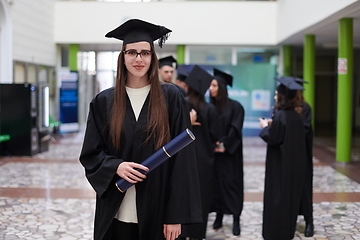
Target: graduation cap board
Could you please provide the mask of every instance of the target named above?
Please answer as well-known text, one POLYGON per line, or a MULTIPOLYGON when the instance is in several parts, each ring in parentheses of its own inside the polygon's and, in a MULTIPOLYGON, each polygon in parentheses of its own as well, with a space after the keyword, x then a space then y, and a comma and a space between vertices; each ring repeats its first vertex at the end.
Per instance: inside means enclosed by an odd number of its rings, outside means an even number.
POLYGON ((205 93, 209 87, 211 82, 214 78, 213 76, 203 69, 197 65, 195 65, 184 82, 191 88, 203 96, 205 93))
POLYGON ((279 83, 283 85, 290 90, 302 90, 305 88, 302 85, 290 78, 275 78, 279 83))
POLYGON ((177 79, 181 81, 185 81, 185 80, 188 76, 189 74, 190 73, 185 70, 178 70, 177 79))
POLYGON ((296 95, 297 90, 304 90, 304 88, 303 86, 292 79, 288 78, 275 78, 275 80, 276 80, 280 83, 278 87, 277 86, 277 91, 281 94, 283 94, 287 99, 291 99, 295 97, 296 95))
POLYGON ((230 75, 218 69, 214 68, 214 78, 219 81, 226 85, 228 85, 232 87, 233 79, 234 78, 230 75))
POLYGON ((278 77, 279 79, 282 78, 280 79, 292 80, 299 83, 308 83, 308 82, 300 78, 289 76, 281 76, 283 77, 278 77))
POLYGON ((169 56, 159 59, 159 68, 161 68, 163 66, 169 66, 173 67, 173 63, 177 64, 177 63, 176 59, 172 56, 169 56))
POLYGON ((143 41, 149 42, 151 45, 156 40, 158 40, 159 47, 163 47, 162 46, 168 38, 170 32, 172 32, 171 30, 163 26, 153 24, 142 20, 136 19, 130 19, 122 24, 118 27, 111 31, 104 36, 110 38, 115 38, 123 41, 124 46, 129 43, 133 43, 143 41))

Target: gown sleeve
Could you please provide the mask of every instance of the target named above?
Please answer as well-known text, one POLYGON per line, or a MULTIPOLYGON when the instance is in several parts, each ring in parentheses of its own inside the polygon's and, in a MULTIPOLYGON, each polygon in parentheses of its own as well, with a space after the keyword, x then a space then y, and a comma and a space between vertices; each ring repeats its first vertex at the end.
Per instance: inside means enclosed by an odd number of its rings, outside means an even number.
POLYGON ((81 163, 85 169, 85 174, 88 180, 96 192, 101 197, 109 187, 115 175, 118 165, 124 161, 108 154, 109 150, 107 147, 107 142, 109 138, 108 133, 108 121, 109 99, 103 94, 94 98, 90 104, 90 108, 88 116, 86 130, 84 138, 83 145, 79 158, 81 163))
MULTIPOLYGON (((197 170, 197 164, 195 152, 195 147, 194 143, 191 143, 171 158, 171 168, 172 168, 169 186, 169 195, 165 213, 164 224, 170 224, 197 223, 202 222, 202 217, 199 182, 197 170)), ((171 138, 175 137, 187 128, 191 130, 191 125, 190 121, 189 108, 185 99, 177 89, 172 86, 168 90, 166 95, 168 104, 171 138)))
POLYGON ((226 151, 230 153, 230 154, 234 154, 241 145, 242 143, 242 129, 244 120, 244 116, 245 112, 243 106, 237 102, 233 101, 232 106, 232 112, 233 110, 232 118, 230 121, 231 126, 227 134, 223 140, 223 141, 226 151))
POLYGON ((212 145, 213 148, 215 148, 216 141, 220 138, 220 129, 218 125, 219 123, 219 116, 217 112, 215 107, 213 105, 209 104, 209 109, 207 119, 209 127, 209 132, 212 145))
POLYGON ((264 128, 259 134, 262 139, 270 146, 275 146, 280 145, 284 142, 286 126, 285 121, 285 113, 281 110, 277 112, 276 112, 273 120, 271 125, 267 127, 264 128))

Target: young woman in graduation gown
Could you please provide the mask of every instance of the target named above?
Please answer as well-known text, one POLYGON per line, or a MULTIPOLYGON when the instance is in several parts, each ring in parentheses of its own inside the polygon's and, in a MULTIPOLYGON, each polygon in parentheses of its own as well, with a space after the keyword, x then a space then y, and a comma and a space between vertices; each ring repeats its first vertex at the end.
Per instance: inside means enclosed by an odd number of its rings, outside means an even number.
POLYGON ((219 137, 218 124, 218 119, 216 109, 212 104, 206 102, 204 95, 214 77, 208 73, 197 65, 195 65, 189 75, 184 81, 187 85, 187 96, 186 98, 189 104, 189 108, 194 117, 192 119, 192 126, 193 132, 196 137, 196 141, 194 141, 196 152, 196 157, 198 169, 198 173, 200 184, 200 189, 202 206, 203 222, 198 224, 183 225, 181 239, 188 237, 192 240, 199 239, 197 240, 206 239, 206 234, 209 210, 211 205, 212 195, 214 191, 214 173, 215 169, 214 162, 214 149, 216 141, 219 137))
MULTIPOLYGON (((306 165, 306 149, 304 125, 300 115, 294 108, 300 105, 295 97, 296 93, 296 89, 291 90, 281 83, 277 88, 276 102, 275 107, 275 114, 270 125, 267 120, 260 119, 260 125, 263 129, 260 133, 260 137, 267 142, 266 169, 265 174, 264 202, 263 217, 263 229, 262 234, 265 240, 288 240, 293 239, 295 233, 297 218, 299 211, 302 192, 304 184, 304 173, 306 165)), ((301 85, 297 84, 299 88, 301 89, 301 85)))
POLYGON ((86 131, 80 160, 85 169, 86 177, 96 192, 96 201, 94 239, 155 240, 173 240, 178 237, 181 231, 181 224, 202 222, 202 217, 195 155, 193 143, 189 145, 147 175, 142 174, 135 169, 149 170, 140 163, 187 128, 191 127, 188 108, 184 98, 173 84, 161 84, 158 78, 158 62, 154 49, 153 41, 159 39, 160 48, 170 30, 161 26, 135 19, 131 19, 107 34, 106 37, 113 37, 124 41, 118 60, 118 66, 115 87, 105 90, 97 95, 91 102, 86 131), (121 178, 135 184, 123 193, 118 190, 114 183, 121 178))
POLYGON ((213 225, 214 230, 222 227, 223 214, 233 214, 233 228, 232 230, 234 235, 240 235, 240 217, 243 207, 244 194, 243 171, 243 159, 242 130, 245 112, 243 107, 239 102, 229 99, 226 87, 226 85, 232 86, 232 76, 214 68, 214 78, 210 86, 210 99, 212 104, 216 107, 219 118, 218 127, 220 130, 220 137, 218 140, 218 145, 215 149, 215 174, 214 197, 211 212, 216 212, 216 219, 213 225))

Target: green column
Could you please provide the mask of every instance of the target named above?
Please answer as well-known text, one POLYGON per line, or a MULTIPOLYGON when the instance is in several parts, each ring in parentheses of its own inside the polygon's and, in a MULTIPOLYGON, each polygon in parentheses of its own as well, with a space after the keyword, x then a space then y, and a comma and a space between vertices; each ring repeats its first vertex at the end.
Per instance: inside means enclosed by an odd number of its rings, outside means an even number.
POLYGON ((292 47, 288 45, 284 45, 283 48, 283 76, 292 76, 292 47))
POLYGON ((304 95, 305 100, 310 106, 312 110, 312 125, 314 130, 314 126, 315 106, 315 36, 309 34, 304 36, 304 53, 303 64, 304 68, 303 70, 304 80, 308 82, 307 84, 304 84, 305 89, 303 93, 304 95))
POLYGON ((352 121, 352 87, 353 65, 353 18, 344 18, 339 20, 338 47, 338 88, 337 111, 336 146, 336 162, 349 162, 351 155, 351 143, 352 121))
POLYGON ((185 64, 185 45, 177 45, 177 63, 180 64, 185 64))
POLYGON ((77 54, 79 51, 79 44, 70 44, 69 47, 69 70, 72 71, 78 71, 77 66, 77 54))

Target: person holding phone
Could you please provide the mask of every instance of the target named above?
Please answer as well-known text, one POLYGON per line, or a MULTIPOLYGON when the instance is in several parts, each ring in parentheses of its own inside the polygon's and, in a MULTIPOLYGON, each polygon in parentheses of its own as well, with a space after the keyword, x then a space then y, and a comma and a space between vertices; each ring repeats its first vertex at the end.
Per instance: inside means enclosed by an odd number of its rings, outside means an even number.
POLYGON ((266 119, 259 118, 260 126, 262 130, 259 135, 267 144, 264 196, 263 217, 263 224, 262 235, 265 240, 286 240, 293 239, 294 237, 298 215, 301 203, 301 198, 305 183, 306 159, 306 143, 304 123, 300 115, 295 109, 300 105, 300 101, 296 98, 297 90, 303 88, 300 84, 279 79, 280 83, 276 90, 274 115, 270 126, 266 119))

